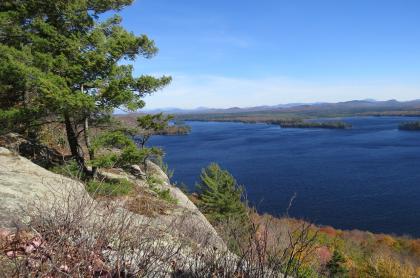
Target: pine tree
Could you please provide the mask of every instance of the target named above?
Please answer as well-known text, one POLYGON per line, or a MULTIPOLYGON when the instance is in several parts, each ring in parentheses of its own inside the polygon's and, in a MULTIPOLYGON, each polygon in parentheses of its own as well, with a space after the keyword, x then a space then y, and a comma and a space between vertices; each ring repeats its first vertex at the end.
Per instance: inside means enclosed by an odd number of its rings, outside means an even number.
POLYGON ((237 183, 234 177, 227 171, 220 168, 218 164, 214 163, 203 169, 200 177, 201 181, 197 186, 199 190, 199 207, 208 217, 213 222, 219 222, 231 218, 240 219, 244 217, 246 212, 245 206, 241 199, 243 190, 237 183))
POLYGON ((169 126, 169 122, 174 118, 172 115, 163 115, 163 113, 153 114, 148 114, 137 118, 138 127, 141 129, 139 137, 138 137, 141 148, 143 148, 152 135, 162 131, 169 126))
POLYGON ((326 266, 329 273, 328 277, 333 278, 344 278, 348 277, 348 270, 344 267, 345 259, 342 255, 338 250, 334 250, 333 255, 329 262, 328 262, 326 266))
POLYGON ((64 124, 71 153, 84 172, 89 175, 82 146, 86 146, 90 160, 95 160, 95 152, 92 146, 89 131, 91 126, 108 121, 114 109, 134 111, 144 106, 143 97, 160 89, 170 82, 172 78, 165 76, 158 78, 150 76, 133 77, 133 66, 121 60, 134 61, 138 55, 148 59, 154 56, 158 50, 153 41, 145 35, 137 36, 121 27, 121 18, 115 13, 131 4, 133 0, 113 0, 75 1, 57 0, 53 1, 37 0, 3 0, 0 4, 0 128, 4 133, 10 130, 35 134, 40 125, 51 122, 59 122, 64 124), (115 14, 105 20, 100 20, 100 16, 106 12, 115 14))

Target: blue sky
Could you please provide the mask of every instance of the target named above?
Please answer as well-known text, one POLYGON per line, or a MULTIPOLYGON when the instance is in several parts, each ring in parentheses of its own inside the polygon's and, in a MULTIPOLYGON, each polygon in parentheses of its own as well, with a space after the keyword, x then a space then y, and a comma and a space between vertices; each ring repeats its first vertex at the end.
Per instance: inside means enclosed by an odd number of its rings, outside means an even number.
POLYGON ((170 86, 150 97, 146 97, 147 109, 169 107, 192 108, 200 106, 219 107, 270 105, 295 102, 340 101, 370 98, 381 100, 392 99, 405 100, 420 99, 420 0, 353 0, 349 1, 329 0, 253 0, 138 0, 121 12, 124 27, 138 34, 146 34, 155 41, 160 50, 157 56, 151 60, 139 59, 134 63, 136 74, 172 75, 174 79, 170 86))

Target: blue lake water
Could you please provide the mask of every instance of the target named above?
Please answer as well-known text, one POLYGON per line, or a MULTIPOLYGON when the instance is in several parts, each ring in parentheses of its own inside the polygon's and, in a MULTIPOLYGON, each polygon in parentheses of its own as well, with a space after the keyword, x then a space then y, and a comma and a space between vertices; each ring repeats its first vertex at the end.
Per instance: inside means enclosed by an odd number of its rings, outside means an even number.
POLYGON ((307 219, 319 224, 328 225, 343 229, 356 229, 380 232, 420 236, 420 132, 398 131, 398 124, 405 121, 420 120, 420 118, 388 117, 356 117, 342 119, 352 124, 354 128, 347 130, 315 129, 283 129, 276 125, 232 123, 198 122, 187 122, 192 128, 191 134, 184 136, 157 136, 151 139, 151 145, 162 146, 166 153, 166 161, 175 171, 173 181, 183 182, 192 189, 199 177, 200 170, 211 162, 217 162, 224 168, 228 169, 246 189, 248 199, 257 207, 258 211, 278 215, 284 214, 291 198, 296 192, 296 198, 289 212, 291 216, 307 219))

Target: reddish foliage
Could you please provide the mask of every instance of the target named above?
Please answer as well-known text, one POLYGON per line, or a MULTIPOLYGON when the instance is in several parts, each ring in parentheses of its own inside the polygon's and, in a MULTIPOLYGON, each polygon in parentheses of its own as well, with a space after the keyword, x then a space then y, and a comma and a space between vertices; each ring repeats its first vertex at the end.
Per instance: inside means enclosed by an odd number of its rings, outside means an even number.
POLYGON ((336 237, 338 232, 333 228, 329 226, 324 226, 326 227, 321 227, 319 230, 319 232, 324 233, 332 237, 336 237))
POLYGON ((332 255, 329 249, 325 246, 320 246, 322 247, 318 247, 315 251, 317 257, 320 264, 322 265, 326 265, 327 263, 327 262, 331 260, 332 255))
POLYGON ((412 240, 411 242, 410 251, 416 255, 416 256, 420 257, 420 239, 415 239, 417 240, 412 240))
POLYGON ((344 231, 342 235, 343 239, 350 240, 358 244, 362 244, 364 242, 368 241, 370 238, 369 234, 365 232, 358 230, 351 230, 349 231, 344 231))

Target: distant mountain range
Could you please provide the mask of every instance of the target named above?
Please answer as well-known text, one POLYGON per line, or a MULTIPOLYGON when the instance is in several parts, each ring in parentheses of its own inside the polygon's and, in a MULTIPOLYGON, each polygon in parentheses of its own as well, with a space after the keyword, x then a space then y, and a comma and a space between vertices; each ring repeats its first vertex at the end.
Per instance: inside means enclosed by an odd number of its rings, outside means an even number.
POLYGON ((405 101, 401 102, 396 100, 378 101, 371 99, 365 99, 363 100, 356 100, 334 103, 321 102, 313 103, 300 103, 280 104, 271 106, 267 105, 241 108, 239 107, 233 107, 224 109, 218 108, 199 107, 194 109, 166 108, 148 110, 144 110, 145 113, 158 113, 162 112, 172 114, 216 114, 221 113, 225 114, 261 112, 295 112, 313 110, 354 110, 352 109, 361 110, 402 110, 406 109, 410 110, 415 109, 420 109, 420 100, 405 101))

